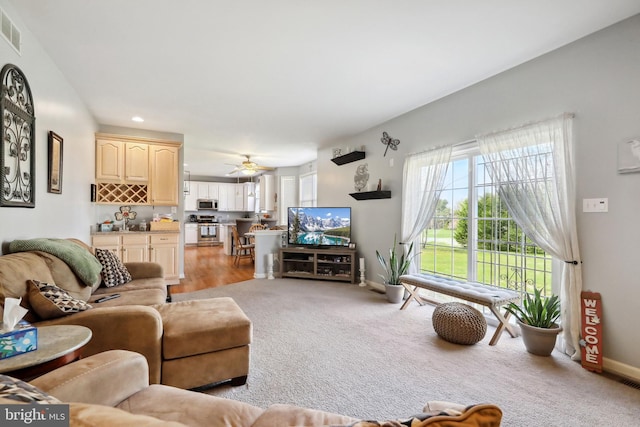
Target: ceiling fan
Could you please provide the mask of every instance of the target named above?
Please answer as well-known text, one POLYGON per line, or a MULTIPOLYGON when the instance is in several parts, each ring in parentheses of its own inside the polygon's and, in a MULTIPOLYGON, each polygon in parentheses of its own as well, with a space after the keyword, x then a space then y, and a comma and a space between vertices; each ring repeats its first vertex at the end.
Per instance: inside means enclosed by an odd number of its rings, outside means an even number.
POLYGON ((276 169, 272 167, 261 166, 254 162, 250 160, 250 155, 243 155, 247 158, 240 165, 236 165, 236 167, 230 172, 226 175, 231 175, 239 172, 245 175, 253 175, 259 171, 267 171, 276 169))

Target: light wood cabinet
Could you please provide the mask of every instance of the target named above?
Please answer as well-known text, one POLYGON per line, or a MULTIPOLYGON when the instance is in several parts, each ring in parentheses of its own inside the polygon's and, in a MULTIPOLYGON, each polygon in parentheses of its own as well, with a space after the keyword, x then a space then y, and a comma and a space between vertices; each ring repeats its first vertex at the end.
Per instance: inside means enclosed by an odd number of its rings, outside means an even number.
POLYGON ((92 237, 92 246, 94 249, 99 248, 99 249, 108 250, 112 252, 121 260, 121 236, 117 235, 96 235, 92 237))
POLYGON ((179 178, 178 174, 179 154, 179 148, 174 146, 166 146, 150 145, 150 162, 151 178, 150 182, 151 190, 151 205, 177 206, 178 202, 178 196, 179 178))
POLYGON ((120 233, 114 232, 114 234, 98 234, 92 236, 92 247, 109 250, 116 254, 123 263, 128 262, 145 262, 149 261, 159 263, 163 268, 164 278, 168 284, 175 284, 179 283, 178 261, 179 245, 179 233, 147 233, 143 232, 127 233, 120 233))
POLYGON ((131 143, 127 142, 125 145, 125 159, 124 166, 125 172, 124 181, 134 181, 147 182, 149 179, 149 145, 140 143, 131 143))
POLYGON ((152 234, 150 237, 150 261, 155 262, 163 266, 164 276, 168 283, 179 283, 178 262, 179 250, 178 246, 179 242, 179 234, 152 234))
POLYGON ((175 142, 108 134, 96 134, 96 167, 97 203, 108 204, 155 205, 170 206, 177 206, 179 201, 179 189, 181 181, 179 175, 179 152, 181 144, 175 142))
POLYGON ((118 182, 123 180, 124 176, 124 145, 122 141, 105 139, 96 139, 96 179, 101 180, 114 181, 118 182))
POLYGON ((149 253, 148 236, 144 234, 127 234, 122 236, 122 243, 121 256, 122 262, 144 262, 149 261, 149 253))

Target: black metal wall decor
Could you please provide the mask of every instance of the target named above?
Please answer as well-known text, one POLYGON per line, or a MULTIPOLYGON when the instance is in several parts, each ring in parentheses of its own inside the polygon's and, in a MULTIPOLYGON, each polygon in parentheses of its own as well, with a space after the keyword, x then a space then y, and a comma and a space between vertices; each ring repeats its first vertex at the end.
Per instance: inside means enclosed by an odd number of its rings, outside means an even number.
POLYGON ((387 155, 387 150, 390 148, 396 152, 398 144, 400 144, 400 139, 395 139, 389 136, 387 132, 383 132, 383 137, 382 135, 381 141, 386 147, 383 157, 387 155))
POLYGON ((11 64, 6 64, 0 72, 0 79, 2 83, 0 95, 1 138, 0 145, 0 178, 2 182, 2 191, 0 195, 0 206, 21 207, 35 208, 35 126, 34 105, 31 91, 25 76, 19 68, 11 64))

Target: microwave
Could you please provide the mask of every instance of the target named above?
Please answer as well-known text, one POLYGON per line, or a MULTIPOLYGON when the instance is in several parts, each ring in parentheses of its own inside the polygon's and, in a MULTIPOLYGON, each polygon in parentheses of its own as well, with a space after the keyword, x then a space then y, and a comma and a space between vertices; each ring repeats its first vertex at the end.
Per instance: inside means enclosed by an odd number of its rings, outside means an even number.
POLYGON ((197 209, 200 210, 217 210, 218 208, 218 202, 217 200, 205 199, 198 199, 197 202, 197 209))

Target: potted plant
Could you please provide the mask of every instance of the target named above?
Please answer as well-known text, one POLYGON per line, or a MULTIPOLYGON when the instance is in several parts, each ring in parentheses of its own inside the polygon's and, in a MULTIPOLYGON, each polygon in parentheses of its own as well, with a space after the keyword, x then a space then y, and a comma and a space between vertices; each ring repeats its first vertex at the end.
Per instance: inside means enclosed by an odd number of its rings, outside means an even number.
POLYGON ((527 293, 521 306, 511 302, 505 309, 516 317, 516 321, 520 327, 524 344, 527 351, 533 354, 543 356, 549 356, 555 346, 557 335, 563 330, 556 322, 560 318, 561 312, 560 300, 556 294, 549 297, 542 297, 540 289, 534 289, 533 296, 527 293))
POLYGON ((411 262, 411 258, 413 247, 413 242, 409 247, 408 251, 400 256, 396 255, 397 241, 397 236, 394 235, 394 244, 389 250, 389 257, 388 262, 376 249, 376 255, 379 262, 383 268, 385 273, 384 275, 378 274, 384 281, 387 298, 390 303, 398 303, 402 300, 404 293, 404 288, 400 283, 400 276, 407 273, 411 262))

